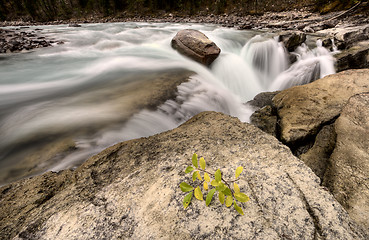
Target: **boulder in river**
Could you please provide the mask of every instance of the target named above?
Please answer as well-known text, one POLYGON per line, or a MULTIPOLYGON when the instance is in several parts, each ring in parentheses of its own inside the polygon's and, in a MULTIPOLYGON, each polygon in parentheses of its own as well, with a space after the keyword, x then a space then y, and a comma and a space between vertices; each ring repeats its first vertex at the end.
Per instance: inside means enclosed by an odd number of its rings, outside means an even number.
POLYGON ((49 173, 0 187, 0 231, 4 239, 16 238, 39 239, 368 239, 368 233, 353 221, 344 209, 324 187, 320 186, 320 180, 304 163, 292 155, 291 151, 276 139, 253 126, 221 113, 205 112, 194 117, 176 129, 146 138, 137 139, 117 144, 92 157, 74 171, 67 170, 57 173, 49 173), (216 195, 208 208, 203 201, 193 200, 188 209, 183 209, 182 201, 185 193, 181 192, 179 185, 183 181, 193 184, 191 174, 185 174, 186 166, 191 165, 191 156, 195 152, 206 159, 208 170, 214 172, 218 167, 222 170, 224 179, 233 178, 235 169, 239 166, 243 166, 244 170, 238 182, 242 192, 250 196, 250 201, 241 205, 245 214, 241 216, 233 209, 220 204, 216 195))
POLYGON ((196 30, 186 29, 178 32, 172 40, 171 44, 173 48, 182 54, 198 62, 208 66, 217 58, 221 51, 219 47, 204 34, 196 30))

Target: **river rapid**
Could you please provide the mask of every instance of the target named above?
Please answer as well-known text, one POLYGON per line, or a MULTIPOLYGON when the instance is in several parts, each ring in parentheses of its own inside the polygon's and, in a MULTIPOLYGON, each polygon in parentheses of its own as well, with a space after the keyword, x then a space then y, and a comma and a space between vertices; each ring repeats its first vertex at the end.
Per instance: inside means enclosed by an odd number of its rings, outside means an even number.
POLYGON ((65 44, 23 53, 0 55, 0 184, 51 170, 57 171, 78 166, 89 157, 107 147, 121 141, 148 136, 174 128, 198 113, 204 111, 219 111, 237 117, 242 121, 247 122, 254 109, 245 103, 261 92, 281 90, 296 85, 305 84, 334 72, 332 53, 325 49, 316 38, 309 36, 305 44, 297 48, 293 54, 297 57, 297 61, 291 65, 287 52, 282 44, 275 40, 275 34, 250 30, 239 30, 207 24, 139 23, 106 23, 102 24, 84 24, 79 28, 71 28, 66 25, 46 26, 30 26, 29 31, 40 27, 46 37, 64 41, 65 44), (208 68, 182 56, 171 48, 170 41, 178 31, 187 28, 200 30, 218 45, 222 52, 212 65, 208 68), (155 77, 167 73, 180 72, 185 70, 193 72, 188 80, 179 85, 176 96, 153 108, 142 107, 140 95, 135 93, 142 90, 151 91, 155 77))

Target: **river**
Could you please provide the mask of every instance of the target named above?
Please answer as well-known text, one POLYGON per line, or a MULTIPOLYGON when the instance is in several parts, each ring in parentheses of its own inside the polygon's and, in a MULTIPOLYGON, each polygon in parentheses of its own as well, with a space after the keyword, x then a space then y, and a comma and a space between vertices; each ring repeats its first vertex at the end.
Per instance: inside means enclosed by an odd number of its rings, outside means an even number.
POLYGON ((71 28, 66 25, 44 26, 30 26, 29 30, 43 28, 42 33, 48 37, 64 41, 64 44, 24 53, 0 55, 0 184, 51 170, 57 171, 78 166, 90 156, 118 142, 151 135, 174 128, 201 111, 219 111, 237 117, 246 123, 254 110, 245 103, 261 92, 280 90, 296 85, 304 84, 334 72, 334 61, 330 52, 324 48, 316 38, 309 36, 306 42, 294 52, 298 62, 291 64, 284 46, 275 40, 275 34, 261 31, 239 30, 208 24, 140 23, 106 23, 102 24, 84 24, 79 28, 71 28), (187 28, 200 30, 221 48, 221 53, 209 69, 182 56, 171 48, 171 40, 178 31, 187 28), (136 83, 134 91, 142 89, 151 90, 151 81, 159 74, 177 72, 183 70, 194 72, 189 80, 179 85, 176 97, 165 101, 155 108, 142 108, 142 104, 137 104, 141 98, 132 90, 132 84, 136 83))

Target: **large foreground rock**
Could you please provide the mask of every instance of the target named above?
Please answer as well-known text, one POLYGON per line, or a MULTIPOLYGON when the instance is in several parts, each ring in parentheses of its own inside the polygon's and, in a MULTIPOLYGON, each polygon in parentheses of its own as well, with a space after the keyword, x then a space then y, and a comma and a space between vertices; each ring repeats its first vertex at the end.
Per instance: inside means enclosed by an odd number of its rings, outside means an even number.
POLYGON ((328 168, 324 178, 324 183, 330 190, 336 198, 347 210, 352 218, 361 224, 367 229, 369 229, 369 180, 368 176, 369 170, 369 92, 352 97, 342 111, 340 116, 335 123, 335 130, 337 134, 336 148, 330 158, 328 168))
POLYGON ((294 143, 316 135, 323 125, 335 120, 350 97, 356 94, 369 91, 369 69, 362 69, 358 70, 350 70, 328 76, 306 85, 293 87, 289 89, 285 90, 278 94, 273 99, 273 105, 277 112, 279 118, 280 136, 281 140, 289 144, 294 144, 294 143))
POLYGON ((182 54, 198 62, 208 66, 217 58, 221 51, 219 47, 215 43, 208 39, 208 37, 200 31, 188 29, 186 29, 178 32, 172 40, 172 47, 182 54))
POLYGON ((50 173, 4 186, 0 190, 0 232, 3 239, 21 238, 32 239, 335 239, 368 239, 368 234, 352 221, 347 213, 331 194, 319 185, 319 179, 304 163, 293 156, 289 149, 274 138, 251 125, 242 123, 237 119, 218 113, 206 112, 198 115, 176 129, 150 137, 124 142, 111 147, 91 158, 75 171, 65 171, 58 173, 50 173), (239 182, 242 191, 249 195, 251 200, 242 205, 245 215, 241 216, 232 208, 227 208, 214 200, 208 208, 205 203, 196 200, 184 211, 182 204, 184 195, 179 188, 179 184, 184 181, 192 183, 191 177, 184 173, 194 151, 205 158, 209 169, 214 171, 218 168, 223 170, 225 178, 231 178, 237 166, 244 166, 244 171, 239 182))

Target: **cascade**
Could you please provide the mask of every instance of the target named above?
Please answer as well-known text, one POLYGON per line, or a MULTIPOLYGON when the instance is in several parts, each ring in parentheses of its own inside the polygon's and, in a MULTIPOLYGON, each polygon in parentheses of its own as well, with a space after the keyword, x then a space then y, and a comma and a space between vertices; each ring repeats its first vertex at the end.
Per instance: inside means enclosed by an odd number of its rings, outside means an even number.
POLYGON ((287 69, 288 65, 288 59, 286 50, 282 43, 277 42, 274 38, 267 38, 257 35, 248 41, 248 42, 243 48, 241 52, 241 57, 247 62, 251 64, 254 70, 259 77, 260 83, 264 89, 268 87, 275 78, 282 72, 287 69))

